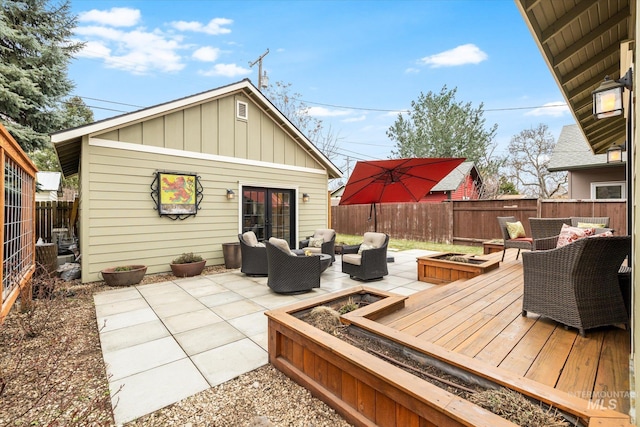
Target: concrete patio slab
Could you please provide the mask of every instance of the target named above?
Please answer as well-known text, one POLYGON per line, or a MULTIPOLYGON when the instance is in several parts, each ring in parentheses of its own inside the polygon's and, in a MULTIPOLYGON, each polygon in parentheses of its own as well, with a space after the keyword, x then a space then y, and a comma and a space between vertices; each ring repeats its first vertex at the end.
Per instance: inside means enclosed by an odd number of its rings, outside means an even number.
POLYGON ((115 422, 120 424, 155 411, 163 407, 268 363, 268 335, 265 311, 321 295, 363 285, 407 295, 434 285, 417 281, 416 258, 432 251, 394 252, 395 263, 389 264, 390 274, 380 281, 364 282, 351 279, 341 272, 340 258, 321 275, 321 287, 304 294, 288 295, 274 293, 267 286, 267 277, 248 277, 237 270, 230 272, 112 290, 94 295, 102 349, 112 393, 123 387, 113 398, 115 422))

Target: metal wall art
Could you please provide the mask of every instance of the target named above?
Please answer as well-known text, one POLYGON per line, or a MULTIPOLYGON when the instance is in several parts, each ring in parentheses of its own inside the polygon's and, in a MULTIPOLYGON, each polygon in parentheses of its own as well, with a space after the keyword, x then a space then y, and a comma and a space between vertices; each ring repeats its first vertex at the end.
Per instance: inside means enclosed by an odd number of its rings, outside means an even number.
POLYGON ((196 215, 203 197, 203 188, 200 182, 200 177, 194 173, 185 173, 161 171, 154 172, 154 180, 151 185, 151 196, 155 203, 160 216, 165 216, 173 220, 185 218, 196 215))

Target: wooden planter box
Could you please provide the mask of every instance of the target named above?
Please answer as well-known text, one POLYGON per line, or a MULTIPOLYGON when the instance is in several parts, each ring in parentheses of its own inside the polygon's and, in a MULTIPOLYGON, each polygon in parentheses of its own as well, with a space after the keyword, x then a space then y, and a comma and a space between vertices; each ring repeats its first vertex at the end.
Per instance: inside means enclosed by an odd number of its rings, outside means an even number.
POLYGON ((483 242, 483 254, 489 254, 497 252, 502 252, 504 248, 502 241, 498 242, 490 241, 486 242, 483 242))
POLYGON ((471 278, 492 270, 499 267, 499 260, 490 260, 462 254, 450 253, 439 253, 417 258, 418 280, 425 282, 437 284, 447 283, 458 280, 471 278), (461 256, 469 259, 469 263, 452 261, 444 259, 451 256, 461 256))
POLYGON ((396 310, 404 305, 404 297, 362 287, 357 287, 334 294, 322 296, 268 312, 269 362, 330 406, 349 422, 357 426, 395 426, 399 427, 438 426, 484 426, 499 427, 516 425, 502 418, 353 346, 300 320, 297 315, 316 306, 329 304, 337 299, 365 293, 381 295, 379 301, 342 316, 342 321, 383 337, 439 363, 444 363, 464 373, 520 392, 532 398, 555 406, 581 420, 584 426, 630 426, 628 416, 611 410, 597 410, 590 408, 587 401, 521 377, 511 377, 503 371, 413 337, 406 336, 373 320, 396 310))

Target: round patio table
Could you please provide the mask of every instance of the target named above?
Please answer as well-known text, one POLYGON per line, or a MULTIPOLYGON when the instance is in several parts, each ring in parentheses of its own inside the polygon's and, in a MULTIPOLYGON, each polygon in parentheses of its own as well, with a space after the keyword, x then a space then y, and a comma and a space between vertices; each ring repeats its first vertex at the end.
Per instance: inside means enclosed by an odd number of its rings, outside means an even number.
MULTIPOLYGON (((330 255, 321 253, 319 254, 313 254, 310 256, 316 256, 320 257, 320 263, 321 267, 320 269, 321 273, 323 272, 330 266, 332 262, 332 258, 330 255)), ((298 256, 306 256, 304 253, 304 249, 295 249, 291 251, 296 254, 298 256)))

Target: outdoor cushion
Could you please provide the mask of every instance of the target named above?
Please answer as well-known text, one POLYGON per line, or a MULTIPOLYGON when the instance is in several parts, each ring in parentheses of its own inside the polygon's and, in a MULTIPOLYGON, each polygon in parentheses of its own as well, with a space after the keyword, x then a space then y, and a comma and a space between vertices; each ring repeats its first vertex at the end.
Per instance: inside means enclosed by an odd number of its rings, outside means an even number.
POLYGON ((323 238, 323 242, 328 242, 332 240, 335 234, 335 230, 331 229, 317 229, 319 230, 315 230, 313 237, 316 238, 323 238))
POLYGON ((324 238, 322 237, 317 237, 319 238, 313 237, 312 236, 309 240, 309 247, 316 248, 321 248, 323 243, 324 243, 324 238))
POLYGON ((242 234, 242 236, 245 243, 249 246, 254 247, 258 246, 258 241, 256 236, 254 232, 252 231, 248 231, 242 234))
POLYGON ((290 250, 288 242, 282 239, 272 237, 269 239, 269 243, 278 248, 284 252, 292 256, 296 256, 296 254, 295 254, 290 250))
POLYGON ((590 238, 594 237, 606 237, 613 236, 613 232, 609 230, 608 230, 601 233, 597 233, 591 236, 587 236, 590 238))
POLYGON ((566 224, 565 223, 562 227, 558 240, 556 247, 559 248, 571 243, 579 239, 586 237, 591 236, 595 234, 595 228, 586 228, 572 227, 566 224))
POLYGON ((358 255, 361 255, 364 250, 376 249, 378 247, 372 244, 362 243, 359 248, 358 251, 358 255))
POLYGON ((345 263, 361 266, 362 257, 360 254, 343 254, 342 258, 342 262, 345 263))
POLYGON ((382 247, 386 240, 386 234, 382 233, 372 232, 365 232, 363 236, 363 244, 374 246, 369 248, 369 249, 382 247))
POLYGON ((580 228, 605 228, 606 226, 605 224, 599 223, 590 223, 578 222, 577 227, 580 228))
POLYGON ((511 239, 522 238, 526 237, 526 234, 523 226, 521 222, 519 221, 515 221, 517 222, 506 222, 506 227, 508 231, 509 235, 511 239))

